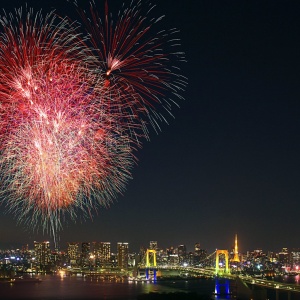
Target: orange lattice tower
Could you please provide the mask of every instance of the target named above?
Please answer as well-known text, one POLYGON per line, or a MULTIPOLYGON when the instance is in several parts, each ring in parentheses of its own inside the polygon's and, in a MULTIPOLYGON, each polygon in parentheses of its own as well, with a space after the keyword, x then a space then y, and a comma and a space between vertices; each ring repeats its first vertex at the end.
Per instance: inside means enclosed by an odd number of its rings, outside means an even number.
POLYGON ((232 260, 234 262, 240 262, 239 256, 238 253, 238 248, 237 237, 237 233, 235 236, 235 245, 234 252, 234 256, 232 260))

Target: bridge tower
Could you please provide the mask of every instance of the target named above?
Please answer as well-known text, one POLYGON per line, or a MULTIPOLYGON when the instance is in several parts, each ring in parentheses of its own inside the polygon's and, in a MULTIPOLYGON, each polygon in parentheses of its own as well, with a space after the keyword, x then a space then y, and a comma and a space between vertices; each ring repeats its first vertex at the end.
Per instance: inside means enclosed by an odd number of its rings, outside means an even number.
POLYGON ((215 289, 214 294, 217 295, 222 295, 227 296, 231 294, 230 289, 230 281, 229 279, 220 277, 221 278, 216 277, 215 280, 215 289))
POLYGON ((225 272, 226 274, 230 274, 230 272, 228 260, 228 250, 216 250, 216 274, 219 274, 220 273, 219 262, 219 257, 222 253, 225 257, 225 272))
POLYGON ((148 279, 153 278, 155 281, 156 279, 156 265, 157 267, 156 260, 156 250, 154 249, 147 249, 146 254, 146 279, 148 279), (152 262, 151 260, 150 258, 152 258, 152 262))
POLYGON ((234 257, 232 258, 232 262, 240 262, 239 256, 238 253, 238 246, 237 237, 237 233, 235 236, 235 244, 234 253, 234 257))

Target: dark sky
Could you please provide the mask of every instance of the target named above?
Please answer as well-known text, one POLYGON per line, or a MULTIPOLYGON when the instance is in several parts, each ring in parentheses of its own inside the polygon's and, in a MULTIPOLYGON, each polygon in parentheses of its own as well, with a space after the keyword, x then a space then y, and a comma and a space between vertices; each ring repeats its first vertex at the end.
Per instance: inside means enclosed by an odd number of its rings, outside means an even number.
MULTIPOLYGON (((133 179, 128 183, 126 192, 107 209, 101 209, 93 221, 88 220, 84 223, 69 223, 60 234, 61 249, 65 247, 67 241, 111 241, 114 250, 118 241, 129 242, 131 251, 137 251, 141 245, 148 246, 150 240, 156 240, 161 248, 183 244, 192 252, 195 242, 200 242, 201 247, 211 252, 216 248, 229 249, 234 243, 234 235, 238 233, 239 251, 258 249, 279 251, 282 247, 300 248, 298 217, 300 210, 300 117, 300 91, 299 87, 300 71, 300 1, 194 0, 153 0, 157 5, 155 12, 159 15, 166 15, 160 26, 167 28, 175 27, 181 30, 182 50, 186 52, 187 62, 182 69, 189 82, 184 96, 186 100, 178 102, 181 109, 173 109, 175 119, 169 119, 169 125, 161 124, 162 132, 158 134, 151 132, 151 142, 145 142, 143 148, 138 152, 139 164, 132 170, 133 179)), ((32 245, 34 240, 52 240, 49 235, 36 234, 16 223, 12 216, 1 213, 0 230, 0 247, 19 245, 25 243, 32 245)), ((70 11, 69 6, 60 1, 48 1, 48 8, 40 1, 27 1, 32 5, 48 10, 51 5, 62 13, 70 11)), ((0 1, 5 10, 20 6, 24 1, 0 1)), ((109 5, 116 7, 124 2, 117 0, 109 0, 109 5)), ((101 7, 102 0, 94 0, 101 7)))

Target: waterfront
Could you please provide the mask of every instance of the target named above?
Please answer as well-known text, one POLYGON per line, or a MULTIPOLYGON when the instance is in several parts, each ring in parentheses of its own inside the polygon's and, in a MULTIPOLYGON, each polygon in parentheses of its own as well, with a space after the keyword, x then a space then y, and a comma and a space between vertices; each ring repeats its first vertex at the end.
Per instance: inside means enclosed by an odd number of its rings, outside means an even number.
MULTIPOLYGON (((0 285, 0 294, 1 299, 20 299, 61 300, 81 299, 118 300, 126 300, 153 299, 148 297, 143 298, 142 295, 157 294, 166 294, 171 293, 178 296, 179 293, 193 293, 203 300, 210 299, 216 299, 220 300, 229 299, 239 299, 234 297, 235 287, 233 281, 230 281, 230 290, 234 294, 231 296, 214 296, 215 286, 216 282, 214 278, 199 278, 191 280, 177 279, 164 280, 155 282, 131 282, 127 280, 120 281, 114 280, 102 280, 96 277, 72 276, 49 275, 38 275, 42 282, 26 281, 26 280, 13 283, 6 283, 2 282, 0 285)), ((299 285, 299 275, 294 277, 284 276, 280 276, 273 279, 279 282, 284 282, 299 285)), ((267 299, 272 300, 276 300, 275 290, 267 290, 267 299)), ((300 295, 293 293, 291 300, 300 299, 300 295)), ((288 299, 287 294, 281 293, 280 300, 288 299)), ((183 295, 180 299, 186 299, 183 295)))
POLYGON ((125 281, 121 282, 111 281, 102 281, 95 278, 90 278, 71 276, 61 277, 57 275, 40 275, 41 283, 26 282, 22 283, 12 283, 14 284, 2 283, 0 286, 0 291, 1 299, 40 299, 44 300, 61 299, 86 299, 125 300, 135 300, 140 295, 152 293, 168 293, 191 292, 197 293, 197 295, 206 295, 206 299, 211 295, 214 290, 214 279, 198 279, 189 281, 185 280, 171 281, 173 280, 153 283, 145 282, 131 282, 125 281))

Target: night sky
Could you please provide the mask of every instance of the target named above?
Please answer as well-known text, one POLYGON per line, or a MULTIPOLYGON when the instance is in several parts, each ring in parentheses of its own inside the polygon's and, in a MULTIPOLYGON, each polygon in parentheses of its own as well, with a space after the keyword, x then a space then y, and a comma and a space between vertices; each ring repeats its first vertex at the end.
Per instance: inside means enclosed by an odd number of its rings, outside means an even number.
MULTIPOLYGON (((153 0, 157 5, 155 11, 157 16, 166 15, 157 28, 178 28, 181 32, 181 49, 186 53, 187 63, 181 65, 183 74, 188 77, 188 86, 183 94, 185 101, 178 101, 180 108, 173 108, 174 119, 168 117, 169 125, 161 123, 161 133, 150 132, 150 142, 145 141, 143 147, 137 154, 139 162, 132 171, 133 180, 129 181, 124 195, 120 195, 108 209, 102 207, 94 219, 83 222, 68 223, 60 233, 60 248, 65 249, 67 241, 110 241, 115 251, 117 242, 128 242, 131 251, 138 251, 140 246, 148 246, 150 240, 155 240, 161 248, 186 244, 188 251, 192 251, 195 243, 200 242, 202 248, 212 253, 215 249, 231 249, 237 232, 240 252, 257 249, 280 251, 283 247, 300 248, 299 229, 300 195, 300 91, 299 87, 300 71, 300 1, 194 0, 153 0)), ((32 246, 34 240, 52 240, 51 235, 32 232, 31 228, 24 228, 10 215, 5 214, 2 206, 0 224, 0 247, 18 247, 26 243, 32 246)), ((60 0, 54 1, 49 0, 47 6, 41 1, 26 1, 29 5, 49 11, 52 5, 62 15, 66 13, 71 14, 70 5, 60 0)), ((1 1, 2 7, 7 11, 20 6, 24 1, 1 1)), ((114 9, 129 1, 109 0, 109 6, 114 9)), ((99 8, 104 0, 95 0, 99 8)))

